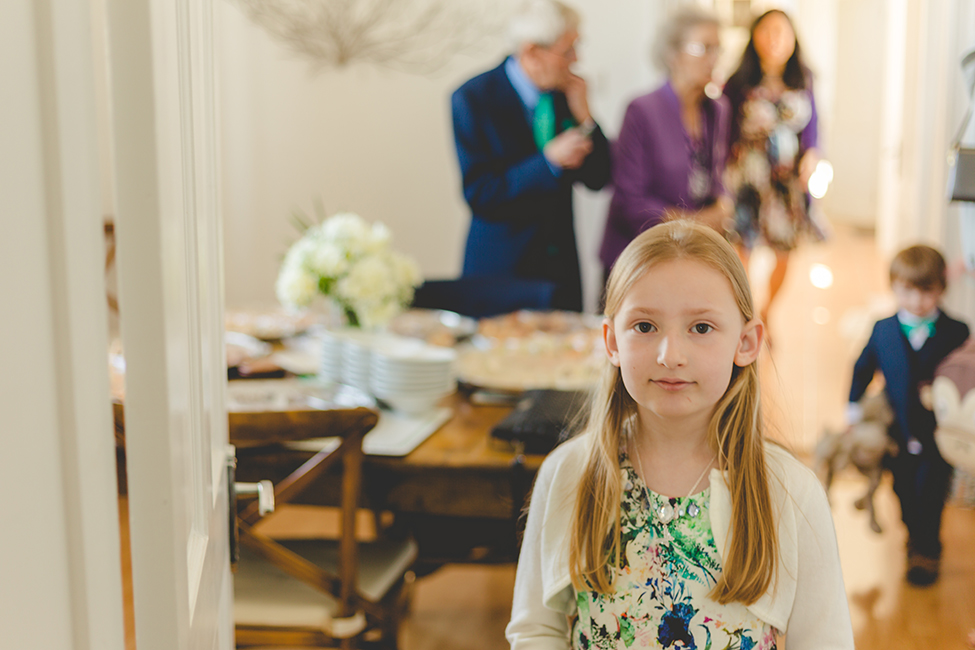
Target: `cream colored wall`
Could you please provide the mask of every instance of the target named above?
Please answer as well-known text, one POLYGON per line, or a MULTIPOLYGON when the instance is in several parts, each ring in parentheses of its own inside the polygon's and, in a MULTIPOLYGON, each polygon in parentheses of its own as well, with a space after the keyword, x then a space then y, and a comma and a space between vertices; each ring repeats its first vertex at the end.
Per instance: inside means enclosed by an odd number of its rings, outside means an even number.
MULTIPOLYGON (((426 277, 455 277, 459 272, 470 213, 462 197, 452 135, 449 94, 466 79, 499 63, 506 50, 499 38, 488 42, 477 56, 459 56, 437 77, 423 77, 362 65, 313 73, 308 63, 274 41, 248 19, 232 1, 217 2, 217 62, 220 85, 226 285, 227 304, 231 306, 274 301, 273 286, 280 258, 296 234, 287 217, 295 207, 311 213, 315 199, 321 198, 327 213, 349 210, 391 226, 395 247, 417 258, 426 277)), ((648 89, 658 77, 648 63, 648 45, 664 0, 614 0, 610 11, 600 0, 580 0, 573 4, 583 13, 581 69, 590 82, 592 110, 609 135, 616 134, 627 100, 648 89)), ((594 307, 600 281, 596 253, 608 202, 607 195, 579 190, 576 217, 588 304, 594 307)))
POLYGON ((884 15, 884 0, 844 0, 836 4, 833 30, 835 35, 834 66, 829 72, 835 85, 832 106, 826 105, 826 131, 823 135, 823 153, 833 164, 835 176, 828 193, 821 203, 831 221, 870 228, 874 227, 877 211, 877 197, 880 138, 880 114, 882 106, 884 35, 882 28, 877 30, 878 18, 884 15))

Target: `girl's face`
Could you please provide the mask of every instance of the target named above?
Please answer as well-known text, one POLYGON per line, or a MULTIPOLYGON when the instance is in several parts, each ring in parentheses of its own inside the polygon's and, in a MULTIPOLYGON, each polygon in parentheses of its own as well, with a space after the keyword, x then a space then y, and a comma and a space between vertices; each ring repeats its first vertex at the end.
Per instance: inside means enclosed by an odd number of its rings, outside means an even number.
POLYGON ((604 341, 611 363, 620 368, 625 389, 637 404, 642 423, 651 427, 672 424, 701 426, 705 432, 715 406, 729 386, 733 365, 746 366, 758 357, 764 326, 757 320, 745 322, 737 305, 729 278, 713 268, 694 259, 678 259, 653 265, 630 289, 613 320, 606 319, 603 326, 604 341))
POLYGON ((780 68, 785 66, 795 49, 796 41, 795 35, 788 19, 780 13, 772 13, 765 17, 755 28, 753 38, 755 49, 764 67, 780 68))

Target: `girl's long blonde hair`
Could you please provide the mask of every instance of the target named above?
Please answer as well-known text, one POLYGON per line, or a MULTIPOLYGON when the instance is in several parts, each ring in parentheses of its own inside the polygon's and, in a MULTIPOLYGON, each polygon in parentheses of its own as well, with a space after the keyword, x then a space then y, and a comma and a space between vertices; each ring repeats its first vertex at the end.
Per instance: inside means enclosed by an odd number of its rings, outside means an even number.
MULTIPOLYGON (((766 592, 773 581, 778 549, 777 533, 769 491, 761 421, 757 370, 754 363, 735 369, 728 388, 716 406, 708 427, 708 444, 717 452, 718 464, 730 489, 733 525, 727 549, 723 549, 723 573, 709 596, 720 603, 740 602, 751 605, 766 592)), ((591 436, 592 450, 578 488, 569 547, 570 574, 574 588, 612 594, 614 575, 609 563, 613 562, 618 572, 621 553, 620 502, 622 489, 619 462, 621 442, 637 412, 636 405, 624 387, 620 370, 607 361, 602 380, 594 397, 585 429, 591 436)), ((721 236, 708 227, 687 221, 675 221, 652 227, 633 240, 618 258, 607 282, 605 315, 612 320, 630 288, 652 265, 677 259, 693 259, 717 270, 728 278, 744 321, 753 319, 754 309, 747 276, 735 251, 721 236)))

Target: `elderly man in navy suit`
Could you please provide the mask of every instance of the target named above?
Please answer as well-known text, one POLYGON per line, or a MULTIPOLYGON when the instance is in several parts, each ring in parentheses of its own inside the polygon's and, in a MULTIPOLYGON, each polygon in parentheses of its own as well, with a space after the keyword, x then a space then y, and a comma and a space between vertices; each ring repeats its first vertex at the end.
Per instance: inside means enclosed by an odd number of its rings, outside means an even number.
POLYGON ((515 51, 498 66, 464 83, 452 96, 453 125, 465 197, 473 212, 465 252, 463 276, 487 276, 499 278, 499 287, 509 279, 545 281, 554 285, 551 308, 582 311, 582 295, 579 262, 573 223, 572 184, 581 182, 594 191, 602 188, 610 178, 609 144, 589 112, 586 82, 569 69, 576 60, 579 14, 557 0, 529 0, 512 20, 511 33, 515 51))

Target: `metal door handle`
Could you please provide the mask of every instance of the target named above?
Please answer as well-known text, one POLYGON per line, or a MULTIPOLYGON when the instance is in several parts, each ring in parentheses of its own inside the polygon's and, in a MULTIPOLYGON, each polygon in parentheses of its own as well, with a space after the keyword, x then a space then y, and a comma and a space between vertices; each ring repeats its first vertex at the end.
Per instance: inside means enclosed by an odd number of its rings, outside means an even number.
POLYGON ((258 499, 258 504, 259 514, 263 516, 273 512, 275 508, 274 488, 271 480, 262 480, 256 483, 247 483, 235 482, 234 487, 237 496, 245 496, 256 495, 258 499))
POLYGON ((232 445, 228 445, 227 452, 227 470, 228 492, 230 558, 232 570, 236 570, 240 555, 239 535, 237 521, 237 505, 238 495, 256 495, 258 499, 258 508, 261 516, 271 513, 275 508, 274 490, 272 482, 268 480, 263 480, 256 483, 239 483, 235 481, 236 465, 236 448, 232 445))

